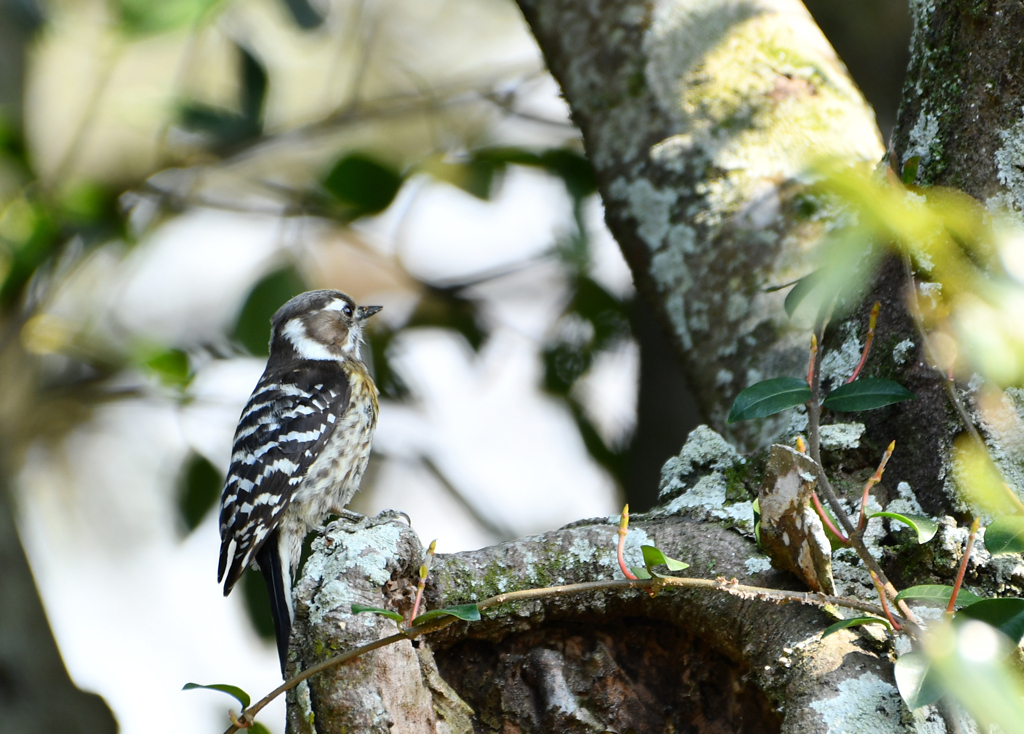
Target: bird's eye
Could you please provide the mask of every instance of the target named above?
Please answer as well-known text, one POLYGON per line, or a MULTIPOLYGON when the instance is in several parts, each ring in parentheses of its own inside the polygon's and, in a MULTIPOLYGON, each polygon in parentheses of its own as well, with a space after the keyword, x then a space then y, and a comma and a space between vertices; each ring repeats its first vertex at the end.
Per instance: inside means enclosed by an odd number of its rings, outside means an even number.
POLYGON ((351 306, 350 305, 346 305, 343 309, 343 313, 347 316, 352 316, 353 310, 351 306))

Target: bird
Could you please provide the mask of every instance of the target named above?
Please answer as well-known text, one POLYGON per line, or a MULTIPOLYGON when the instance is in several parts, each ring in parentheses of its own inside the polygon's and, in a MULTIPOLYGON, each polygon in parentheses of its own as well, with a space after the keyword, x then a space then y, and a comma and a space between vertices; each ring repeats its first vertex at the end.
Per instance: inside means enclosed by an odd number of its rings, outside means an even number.
POLYGON ((313 290, 291 298, 272 316, 268 363, 242 412, 234 436, 230 463, 221 499, 220 524, 221 544, 217 577, 227 597, 249 564, 260 569, 268 589, 282 676, 285 672, 292 621, 292 580, 297 572, 304 539, 310 531, 319 531, 328 514, 346 514, 344 509, 357 490, 366 469, 379 410, 377 387, 360 357, 364 322, 381 310, 382 306, 357 306, 349 296, 337 290, 313 290))

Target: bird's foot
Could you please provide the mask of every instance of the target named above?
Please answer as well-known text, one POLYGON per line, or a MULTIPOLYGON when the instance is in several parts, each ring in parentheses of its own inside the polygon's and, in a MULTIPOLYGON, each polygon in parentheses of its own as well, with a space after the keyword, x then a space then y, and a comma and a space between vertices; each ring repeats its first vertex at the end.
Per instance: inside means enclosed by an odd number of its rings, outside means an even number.
POLYGON ((390 509, 381 511, 376 517, 367 518, 370 527, 385 524, 401 519, 411 528, 411 519, 406 513, 390 509))

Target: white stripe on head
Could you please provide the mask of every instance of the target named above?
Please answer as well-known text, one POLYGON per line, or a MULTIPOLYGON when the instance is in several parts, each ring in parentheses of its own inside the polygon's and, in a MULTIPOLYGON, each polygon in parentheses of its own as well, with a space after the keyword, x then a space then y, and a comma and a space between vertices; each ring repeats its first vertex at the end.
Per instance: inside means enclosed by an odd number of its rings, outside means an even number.
POLYGON ((303 359, 316 360, 336 360, 340 357, 324 345, 309 337, 303 324, 299 318, 293 318, 287 322, 282 330, 282 334, 292 345, 296 353, 303 359))
POLYGON ((334 299, 322 308, 322 310, 342 311, 347 307, 352 307, 353 304, 349 303, 343 299, 334 299))

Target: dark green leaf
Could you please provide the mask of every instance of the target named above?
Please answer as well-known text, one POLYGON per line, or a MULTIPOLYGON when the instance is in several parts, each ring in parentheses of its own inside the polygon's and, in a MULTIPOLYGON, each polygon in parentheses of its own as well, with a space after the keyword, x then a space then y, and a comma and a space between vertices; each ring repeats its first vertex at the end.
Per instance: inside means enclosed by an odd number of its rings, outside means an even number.
POLYGON ((320 26, 323 22, 324 18, 316 8, 307 0, 283 0, 284 3, 296 24, 303 30, 311 30, 320 26))
POLYGON ((262 115, 267 86, 267 73, 262 63, 249 49, 242 45, 235 44, 241 56, 241 110, 242 116, 257 133, 262 130, 262 115))
POLYGON ((968 617, 985 622, 999 630, 1013 641, 1014 645, 1019 644, 1024 634, 1024 599, 1018 598, 1000 598, 996 599, 984 599, 965 607, 958 612, 957 618, 968 617))
POLYGON ((915 398, 914 394, 898 383, 890 380, 878 378, 862 378, 833 390, 822 402, 822 406, 838 412, 854 412, 874 409, 906 400, 915 398))
POLYGON ((902 175, 902 182, 906 185, 913 185, 916 181, 920 160, 920 156, 913 156, 904 163, 902 175))
POLYGON ((901 522, 907 525, 917 533, 919 545, 928 542, 937 532, 937 524, 929 518, 921 515, 906 515, 885 511, 869 515, 870 518, 882 517, 901 522))
POLYGON ((892 625, 885 619, 873 616, 861 616, 842 620, 831 625, 822 632, 822 638, 830 635, 842 629, 870 624, 880 624, 885 625, 888 629, 892 630, 892 625))
POLYGON ((271 317, 287 300, 305 291, 307 287, 302 278, 294 267, 289 266, 276 271, 263 278, 251 291, 239 315, 232 337, 255 356, 268 356, 271 317))
POLYGON ((480 324, 477 314, 478 303, 464 295, 464 288, 427 286, 426 290, 405 328, 420 327, 436 327, 454 330, 465 338, 474 351, 478 351, 486 335, 480 324))
POLYGON ((779 377, 757 383, 741 391, 734 401, 727 423, 769 416, 786 409, 806 403, 811 397, 811 391, 806 381, 797 378, 779 377))
POLYGON ((928 657, 922 652, 913 651, 901 655, 897 660, 894 667, 894 672, 899 692, 909 708, 914 709, 933 704, 941 698, 944 692, 939 683, 939 679, 932 671, 928 657))
POLYGON ((204 457, 194 452, 187 460, 180 477, 178 494, 180 515, 188 531, 193 531, 216 503, 221 493, 223 479, 219 471, 204 457))
MULTIPOLYGON (((920 585, 907 588, 897 594, 896 601, 911 600, 922 602, 939 604, 943 606, 947 606, 954 587, 945 585, 920 585)), ((960 606, 967 606, 982 600, 979 596, 965 589, 961 588, 958 593, 956 604, 960 606)))
POLYGON ((481 617, 478 604, 463 604, 429 611, 416 617, 412 622, 413 626, 420 625, 434 618, 444 616, 452 616, 465 621, 479 621, 481 617))
POLYGON ((402 176, 392 168, 365 154, 353 153, 346 155, 337 161, 323 181, 323 186, 341 205, 344 218, 351 220, 362 216, 379 213, 389 206, 397 194, 402 184, 402 176))
POLYGON ((805 298, 809 294, 813 291, 822 280, 822 275, 821 270, 816 270, 798 280, 787 295, 784 301, 784 307, 788 316, 791 318, 799 305, 805 298))
POLYGON ((662 551, 654 546, 644 545, 641 548, 643 555, 645 566, 650 570, 655 566, 665 564, 670 571, 676 571, 683 570, 689 567, 689 564, 666 556, 662 551))
POLYGON ((370 613, 389 618, 400 624, 404 621, 401 614, 390 610, 369 606, 353 604, 351 610, 353 614, 370 613))
POLYGON ((272 641, 276 639, 273 617, 268 596, 266 585, 261 572, 250 567, 243 571, 239 584, 242 590, 247 613, 255 631, 262 640, 272 641))
POLYGON ((984 544, 990 554, 995 555, 1024 552, 1024 516, 1018 515, 1008 515, 997 518, 985 529, 984 544))
POLYGON ((211 684, 207 685, 192 683, 191 682, 184 685, 182 690, 206 689, 219 691, 232 696, 239 701, 243 709, 248 707, 251 701, 250 696, 242 689, 236 686, 225 684, 211 684))
POLYGON ((597 191, 597 186, 594 174, 588 160, 583 155, 568 149, 563 148, 547 150, 540 155, 541 165, 549 172, 562 178, 568 193, 575 199, 581 199, 597 191))
POLYGON ((270 734, 269 730, 265 726, 258 722, 254 722, 248 730, 248 734, 270 734))

